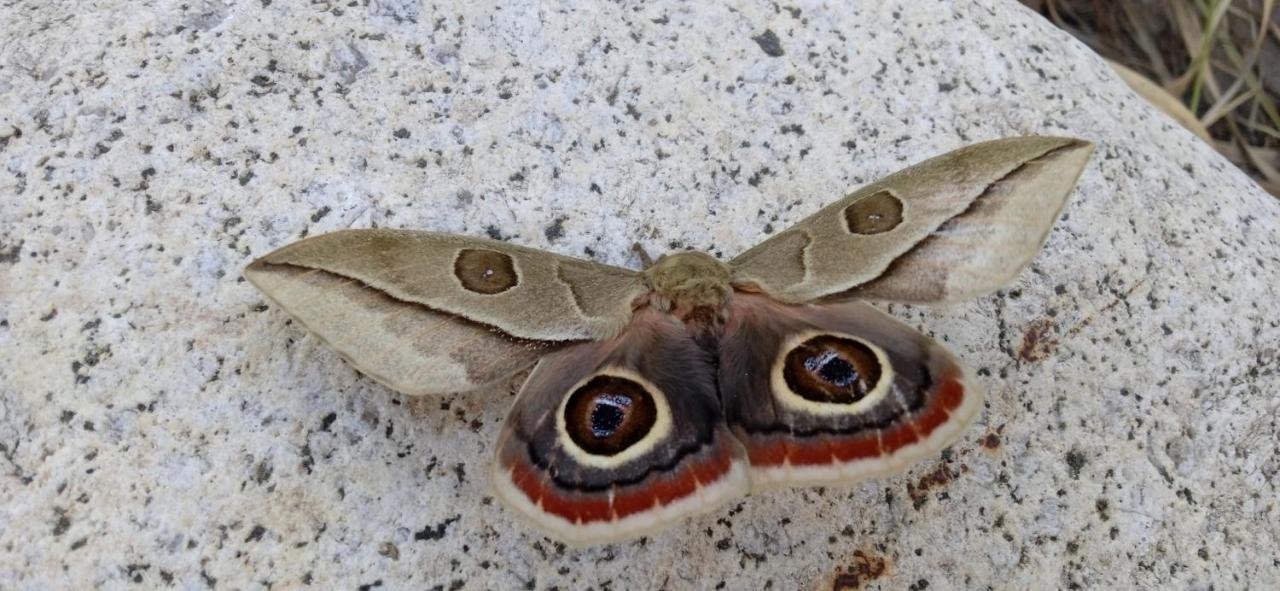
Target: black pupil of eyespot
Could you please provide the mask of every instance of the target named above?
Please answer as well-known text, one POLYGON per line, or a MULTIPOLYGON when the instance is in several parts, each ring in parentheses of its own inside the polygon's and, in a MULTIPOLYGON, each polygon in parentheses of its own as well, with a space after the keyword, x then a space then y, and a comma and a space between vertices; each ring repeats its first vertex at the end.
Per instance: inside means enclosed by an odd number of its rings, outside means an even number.
POLYGON ((625 395, 621 394, 605 393, 596 398, 590 415, 591 431, 592 435, 598 439, 605 439, 613 436, 626 418, 626 414, 632 404, 631 399, 625 395))
POLYGON ((814 372, 827 382, 838 387, 847 388, 857 383, 859 376, 855 367, 846 360, 838 355, 835 351, 827 350, 815 356, 805 359, 805 366, 809 371, 814 372))
POLYGON ((791 392, 811 401, 832 404, 854 404, 873 392, 881 382, 885 372, 876 353, 869 345, 852 338, 828 334, 813 337, 794 347, 786 355, 782 369, 782 376, 791 392))
POLYGON ((567 435, 579 449, 593 455, 610 456, 626 450, 646 437, 657 421, 657 408, 654 394, 643 385, 631 379, 607 374, 602 374, 594 377, 573 391, 565 403, 564 414, 564 427, 567 435))

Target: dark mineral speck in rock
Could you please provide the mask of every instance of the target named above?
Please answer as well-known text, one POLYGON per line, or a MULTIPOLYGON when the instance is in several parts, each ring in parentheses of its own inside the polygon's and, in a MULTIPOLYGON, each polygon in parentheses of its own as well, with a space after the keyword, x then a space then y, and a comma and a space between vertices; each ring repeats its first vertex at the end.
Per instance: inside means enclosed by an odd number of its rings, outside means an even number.
POLYGON ((10 264, 18 262, 23 244, 21 241, 16 244, 9 246, 0 243, 0 263, 10 263, 10 264))
POLYGON ((564 229, 563 225, 565 220, 564 218, 558 218, 550 225, 544 229, 544 233, 548 241, 552 242, 564 236, 564 229))
POLYGON ((415 541, 431 541, 438 540, 444 537, 449 526, 459 520, 460 516, 456 515, 434 525, 428 525, 414 534, 415 541))
POLYGON ((1087 463, 1087 459, 1085 455, 1077 449, 1071 449, 1066 455, 1065 460, 1068 466, 1070 474, 1073 479, 1078 479, 1082 469, 1087 463))
POLYGON ((779 57, 784 55, 784 51, 780 44, 780 40, 772 30, 767 29, 765 32, 757 36, 752 37, 766 54, 772 57, 779 57))
POLYGON ((266 532, 266 527, 259 525, 255 525, 245 539, 245 542, 256 541, 261 540, 263 536, 266 532))

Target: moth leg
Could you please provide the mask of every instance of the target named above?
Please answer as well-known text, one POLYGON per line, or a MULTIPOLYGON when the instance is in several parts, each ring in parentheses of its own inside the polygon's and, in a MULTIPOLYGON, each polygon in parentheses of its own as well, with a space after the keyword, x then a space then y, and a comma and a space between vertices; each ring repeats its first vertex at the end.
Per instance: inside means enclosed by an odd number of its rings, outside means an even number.
POLYGON ((646 270, 653 266, 654 260, 640 242, 637 241, 633 243, 631 250, 639 258, 642 265, 642 269, 646 270))

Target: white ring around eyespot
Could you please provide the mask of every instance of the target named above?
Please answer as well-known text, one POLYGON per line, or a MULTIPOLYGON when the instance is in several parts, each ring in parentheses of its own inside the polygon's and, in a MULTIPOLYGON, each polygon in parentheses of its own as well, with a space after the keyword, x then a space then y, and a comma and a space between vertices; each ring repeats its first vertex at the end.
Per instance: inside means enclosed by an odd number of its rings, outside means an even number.
POLYGON ((588 466, 600 468, 613 468, 631 461, 652 450, 659 441, 666 439, 672 430, 672 421, 671 412, 664 393, 651 382, 630 370, 616 367, 606 367, 582 379, 566 392, 556 412, 555 423, 557 431, 557 438, 563 448, 578 462, 588 466), (612 455, 603 455, 593 454, 581 448, 568 433, 565 418, 565 411, 572 394, 595 378, 601 376, 616 377, 632 381, 640 385, 653 398, 655 407, 655 420, 648 432, 632 445, 612 455))
POLYGON ((783 342, 778 355, 771 370, 771 385, 777 399, 788 409, 825 416, 839 416, 861 413, 878 404, 888 392, 894 379, 894 371, 886 353, 880 348, 858 337, 844 333, 815 330, 810 330, 795 334, 783 342), (861 400, 851 403, 818 402, 805 398, 791 389, 785 378, 784 371, 787 357, 792 350, 808 340, 820 336, 829 336, 854 341, 866 347, 872 351, 879 365, 880 375, 878 382, 861 400))

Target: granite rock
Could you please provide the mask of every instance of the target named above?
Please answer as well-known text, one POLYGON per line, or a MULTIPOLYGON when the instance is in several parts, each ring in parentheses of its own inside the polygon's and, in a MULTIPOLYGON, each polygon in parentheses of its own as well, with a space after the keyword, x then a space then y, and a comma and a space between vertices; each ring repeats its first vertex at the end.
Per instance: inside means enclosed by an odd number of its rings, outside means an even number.
POLYGON ((1228 163, 1129 92, 1096 55, 1011 1, 720 3, 430 2, 408 1, 103 2, 10 2, 0 8, 0 503, 0 587, 320 588, 455 589, 1158 587, 1267 588, 1280 584, 1280 452, 1280 206, 1228 163), (492 391, 409 400, 355 373, 240 278, 248 260, 302 236, 349 227, 402 227, 485 235, 615 264, 636 265, 629 248, 637 240, 653 252, 694 247, 729 257, 861 184, 925 157, 983 139, 1034 133, 1072 135, 1097 142, 1097 153, 1045 251, 1015 285, 992 296, 941 310, 891 305, 890 311, 947 343, 978 372, 991 393, 979 422, 948 451, 904 474, 842 489, 814 488, 764 493, 636 542, 574 550, 544 539, 495 502, 486 479, 489 454, 518 380, 492 391))

